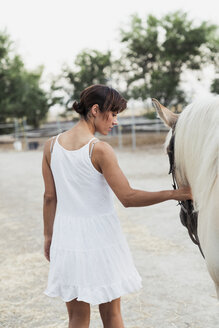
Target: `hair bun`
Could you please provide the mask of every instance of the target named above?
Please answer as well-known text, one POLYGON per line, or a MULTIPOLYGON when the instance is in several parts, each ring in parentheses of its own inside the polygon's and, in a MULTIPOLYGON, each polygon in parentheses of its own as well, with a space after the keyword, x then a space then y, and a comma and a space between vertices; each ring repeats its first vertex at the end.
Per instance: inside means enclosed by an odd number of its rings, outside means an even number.
POLYGON ((83 115, 84 111, 84 107, 79 101, 79 104, 76 100, 73 104, 73 109, 78 113, 81 115, 83 115))

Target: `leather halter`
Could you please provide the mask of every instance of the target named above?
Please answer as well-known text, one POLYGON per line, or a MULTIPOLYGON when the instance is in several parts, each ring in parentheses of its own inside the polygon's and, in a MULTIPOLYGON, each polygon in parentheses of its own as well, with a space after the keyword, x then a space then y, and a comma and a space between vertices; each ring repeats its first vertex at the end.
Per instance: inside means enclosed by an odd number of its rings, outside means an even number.
MULTIPOLYGON (((178 204, 181 208, 180 213, 180 218, 181 222, 187 229, 190 237, 193 242, 198 246, 203 258, 205 258, 203 251, 202 251, 197 232, 198 216, 198 212, 194 211, 193 203, 190 199, 185 201, 179 201, 178 204)), ((173 187, 174 189, 178 188, 175 176, 175 162, 174 157, 175 135, 175 129, 176 123, 172 128, 172 136, 170 140, 170 142, 167 148, 167 152, 169 159, 170 167, 169 174, 172 174, 173 183, 173 187)))

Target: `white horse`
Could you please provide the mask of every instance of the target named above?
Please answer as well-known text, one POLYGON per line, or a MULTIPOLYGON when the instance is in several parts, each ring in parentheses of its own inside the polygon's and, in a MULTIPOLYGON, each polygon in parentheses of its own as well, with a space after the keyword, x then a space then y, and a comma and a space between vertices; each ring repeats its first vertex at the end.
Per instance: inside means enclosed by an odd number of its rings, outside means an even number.
MULTIPOLYGON (((178 186, 186 186, 190 185, 192 192, 194 209, 198 214, 198 236, 201 248, 204 254, 208 270, 215 284, 218 298, 219 300, 219 176, 219 96, 213 96, 203 101, 195 102, 187 106, 179 116, 175 114, 154 100, 159 116, 168 127, 175 128, 174 154, 175 176, 178 186)), ((171 130, 167 136, 166 145, 170 142, 171 130)))

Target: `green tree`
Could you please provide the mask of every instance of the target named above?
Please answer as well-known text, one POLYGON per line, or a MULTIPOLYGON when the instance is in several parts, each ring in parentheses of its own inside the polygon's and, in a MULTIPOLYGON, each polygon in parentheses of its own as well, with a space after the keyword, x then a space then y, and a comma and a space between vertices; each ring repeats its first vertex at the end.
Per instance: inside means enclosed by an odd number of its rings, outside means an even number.
POLYGON ((45 118, 49 108, 49 98, 45 91, 41 88, 40 84, 43 68, 39 67, 36 71, 31 72, 25 69, 24 64, 20 56, 15 54, 12 48, 12 43, 9 37, 5 32, 1 32, 0 35, 0 121, 4 122, 9 119, 26 117, 28 124, 38 127, 41 120, 45 118))
POLYGON ((68 67, 64 69, 63 74, 64 78, 68 81, 68 85, 65 89, 68 96, 67 103, 66 101, 67 108, 71 109, 72 104, 74 100, 79 100, 81 91, 90 85, 95 84, 109 84, 111 77, 111 67, 112 63, 110 51, 103 53, 99 51, 95 50, 84 50, 78 54, 75 60, 73 69, 68 67))
POLYGON ((211 92, 215 94, 219 94, 219 78, 215 78, 217 79, 214 79, 211 85, 211 92))
POLYGON ((179 11, 166 15, 160 19, 150 14, 146 20, 142 20, 138 15, 131 16, 131 23, 129 28, 125 30, 121 29, 121 41, 124 46, 123 54, 119 62, 120 72, 126 81, 127 97, 131 98, 144 100, 149 97, 153 96, 159 99, 166 105, 174 105, 185 100, 185 96, 180 86, 182 72, 188 69, 193 70, 200 70, 205 65, 213 64, 216 65, 218 58, 219 43, 218 34, 218 26, 203 22, 199 25, 195 26, 192 20, 189 20, 187 14, 179 11))

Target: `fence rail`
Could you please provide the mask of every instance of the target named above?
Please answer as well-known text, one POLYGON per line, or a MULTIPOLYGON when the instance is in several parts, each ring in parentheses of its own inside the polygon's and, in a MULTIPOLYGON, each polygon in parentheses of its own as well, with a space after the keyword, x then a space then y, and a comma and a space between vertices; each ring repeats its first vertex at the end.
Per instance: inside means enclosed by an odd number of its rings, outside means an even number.
MULTIPOLYGON (((19 139, 25 139, 26 149, 31 149, 27 146, 32 142, 33 145, 33 139, 36 139, 44 137, 48 137, 56 135, 69 129, 76 124, 76 122, 68 121, 64 122, 58 121, 50 123, 43 124, 40 128, 34 129, 27 125, 25 120, 19 121, 15 119, 14 123, 0 123, 0 129, 11 129, 11 133, 6 133, 15 139, 13 141, 19 141, 19 139)), ((130 133, 132 136, 132 148, 135 149, 136 147, 136 133, 151 132, 158 132, 168 131, 168 129, 163 123, 160 119, 147 119, 143 117, 120 117, 118 120, 118 126, 115 126, 113 130, 108 134, 114 136, 118 136, 119 146, 122 149, 122 133, 130 133)))

